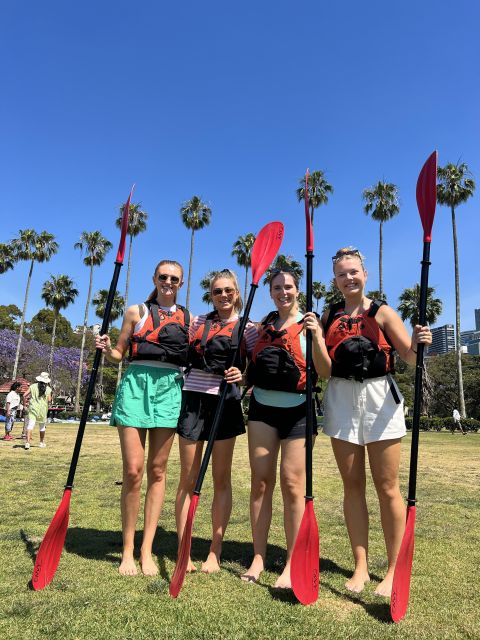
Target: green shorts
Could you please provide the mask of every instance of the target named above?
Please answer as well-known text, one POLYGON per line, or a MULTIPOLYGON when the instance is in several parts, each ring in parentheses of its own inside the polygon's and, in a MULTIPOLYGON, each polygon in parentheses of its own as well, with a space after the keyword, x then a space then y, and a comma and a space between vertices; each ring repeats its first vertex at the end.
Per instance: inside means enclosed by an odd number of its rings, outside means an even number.
POLYGON ((181 408, 183 379, 178 370, 140 365, 130 364, 122 378, 115 397, 110 423, 114 426, 130 426, 138 428, 176 428, 181 408))

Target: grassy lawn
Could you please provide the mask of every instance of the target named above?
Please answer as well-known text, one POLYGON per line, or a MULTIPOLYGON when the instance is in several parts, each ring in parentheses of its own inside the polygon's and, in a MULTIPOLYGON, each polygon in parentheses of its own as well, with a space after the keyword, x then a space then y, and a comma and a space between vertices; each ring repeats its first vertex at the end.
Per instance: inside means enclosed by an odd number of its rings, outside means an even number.
MULTIPOLYGON (((238 440, 234 463, 234 508, 224 549, 222 573, 210 577, 198 573, 188 577, 177 601, 168 596, 168 581, 174 567, 176 546, 174 500, 178 471, 178 452, 175 444, 170 461, 167 497, 154 548, 160 567, 160 577, 122 578, 117 571, 121 547, 119 501, 121 470, 119 447, 115 428, 88 425, 82 449, 71 504, 70 527, 60 564, 52 584, 40 593, 28 590, 35 553, 59 503, 68 471, 77 426, 57 423, 48 427, 47 449, 38 449, 38 431, 34 435, 34 446, 26 453, 18 440, 0 444, 0 472, 2 507, 0 527, 0 638, 10 639, 84 639, 270 638, 281 639, 352 638, 451 639, 480 637, 478 570, 480 563, 480 435, 453 436, 449 433, 422 433, 420 443, 416 544, 410 605, 406 619, 398 625, 390 624, 388 603, 373 596, 375 583, 385 570, 385 556, 376 501, 371 481, 368 486, 371 517, 370 563, 373 581, 361 595, 346 594, 343 585, 353 566, 342 513, 340 481, 327 437, 319 436, 315 449, 315 502, 321 537, 321 585, 319 602, 309 607, 300 606, 290 593, 278 593, 272 587, 285 556, 280 497, 277 489, 270 540, 268 569, 258 585, 244 584, 238 579, 252 557, 248 514, 249 476, 246 436, 238 440)), ((209 508, 212 485, 207 475, 195 523, 192 553, 195 561, 205 557, 210 537, 209 508)), ((407 492, 410 436, 404 439, 402 491, 407 492)))

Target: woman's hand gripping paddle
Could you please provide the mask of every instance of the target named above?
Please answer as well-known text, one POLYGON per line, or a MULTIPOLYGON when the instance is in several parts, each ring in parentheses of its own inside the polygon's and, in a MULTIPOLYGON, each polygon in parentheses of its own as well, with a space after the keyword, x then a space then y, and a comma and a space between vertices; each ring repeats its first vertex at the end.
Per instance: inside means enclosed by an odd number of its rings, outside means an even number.
MULTIPOLYGON (((203 459, 190 504, 185 527, 181 539, 176 566, 170 583, 169 592, 171 596, 176 598, 179 594, 185 578, 191 547, 193 523, 205 474, 208 467, 229 386, 223 380, 220 389, 220 395, 203 459)), ((230 355, 225 368, 227 369, 235 362, 249 316, 255 292, 258 287, 258 282, 277 254, 283 239, 284 229, 282 222, 271 222, 262 228, 255 240, 252 250, 251 258, 252 282, 249 295, 239 329, 238 346, 230 355)))
MULTIPOLYGON (((396 563, 393 581, 390 607, 392 620, 398 623, 405 615, 408 607, 412 566, 414 549, 414 535, 416 511, 416 484, 420 417, 422 398, 422 385, 424 345, 419 342, 417 349, 413 419, 407 511, 406 526, 396 563)), ((425 325, 426 319, 426 312, 431 235, 431 231, 435 215, 436 199, 437 165, 438 155, 435 150, 425 163, 421 171, 417 182, 416 195, 417 203, 424 232, 424 242, 421 275, 419 315, 419 324, 425 325)))
MULTIPOLYGON (((291 563, 291 582, 293 591, 298 600, 305 605, 315 602, 318 598, 319 584, 319 532, 313 504, 312 477, 313 422, 315 418, 313 410, 312 369, 312 337, 311 332, 307 330, 306 335, 306 465, 306 484, 305 509, 292 554, 291 563)), ((314 238, 313 229, 309 208, 308 181, 309 173, 307 168, 305 180, 306 251, 307 267, 306 311, 311 313, 313 305, 313 275, 312 271, 314 238)))
MULTIPOLYGON (((83 438, 84 432, 102 353, 102 349, 97 349, 89 380, 87 392, 84 403, 67 481, 62 499, 44 537, 37 554, 31 582, 34 591, 43 589, 52 581, 59 563, 68 527, 69 517, 69 509, 74 477, 83 438)), ((105 308, 100 335, 106 334, 108 328, 110 315, 120 271, 124 258, 126 238, 128 227, 130 203, 134 188, 133 186, 123 211, 120 242, 115 262, 115 267, 105 308)))

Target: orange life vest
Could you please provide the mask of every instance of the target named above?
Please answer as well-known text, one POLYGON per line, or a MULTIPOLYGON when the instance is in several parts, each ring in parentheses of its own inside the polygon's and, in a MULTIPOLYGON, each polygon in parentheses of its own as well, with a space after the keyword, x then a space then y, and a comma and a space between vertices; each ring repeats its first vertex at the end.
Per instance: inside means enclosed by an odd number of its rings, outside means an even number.
MULTIPOLYGON (((206 315, 205 323, 199 326, 190 345, 189 360, 189 368, 195 368, 219 375, 224 375, 228 354, 235 350, 238 344, 238 336, 241 318, 228 323, 222 323, 215 310, 206 315)), ((246 365, 246 351, 245 340, 242 341, 235 364, 242 372, 246 365)))
MULTIPOLYGON (((248 377, 249 385, 256 385, 264 389, 291 392, 303 392, 306 385, 306 362, 301 348, 300 337, 303 330, 303 319, 282 330, 276 330, 274 324, 278 317, 278 312, 270 312, 261 325, 260 334, 253 351, 251 361, 248 368, 248 377)), ((313 368, 313 384, 315 384, 317 376, 313 368)))
POLYGON ((367 311, 358 316, 352 317, 345 313, 344 302, 331 305, 329 314, 325 327, 325 341, 332 363, 332 376, 346 378, 350 378, 360 381, 365 379, 383 376, 394 372, 394 348, 385 333, 379 326, 375 318, 378 309, 386 303, 384 301, 374 300, 367 311))
POLYGON ((156 360, 182 366, 187 365, 189 344, 188 337, 188 331, 190 323, 190 315, 187 309, 177 304, 175 312, 167 312, 161 309, 154 303, 147 303, 149 314, 142 328, 133 334, 130 340, 129 360, 156 360))

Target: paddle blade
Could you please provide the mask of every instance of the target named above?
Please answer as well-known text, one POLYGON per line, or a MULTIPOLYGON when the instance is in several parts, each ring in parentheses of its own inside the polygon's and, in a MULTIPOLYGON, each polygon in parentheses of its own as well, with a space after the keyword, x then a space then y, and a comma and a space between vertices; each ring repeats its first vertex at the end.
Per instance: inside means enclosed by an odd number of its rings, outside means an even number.
POLYGON ((291 581, 293 591, 298 600, 304 605, 313 603, 318 599, 319 585, 319 535, 317 522, 313 506, 313 500, 307 499, 305 505, 305 509, 300 528, 295 543, 291 560, 291 581))
POLYGON ((406 526, 396 564, 393 581, 390 608, 392 620, 398 623, 405 615, 408 607, 412 566, 414 549, 414 537, 416 510, 416 506, 409 506, 407 510, 407 517, 406 526))
POLYGON ((71 495, 71 489, 66 489, 59 506, 50 524, 38 551, 32 576, 31 583, 34 590, 42 590, 52 581, 59 563, 65 540, 68 527, 69 517, 69 510, 71 495))
POLYGON ((273 261, 277 254, 282 242, 284 233, 284 225, 280 222, 271 222, 263 227, 257 236, 252 249, 251 257, 252 283, 258 285, 259 280, 273 261))
POLYGON ((308 167, 305 176, 305 195, 304 200, 305 206, 306 228, 306 248, 307 252, 313 252, 314 244, 313 228, 312 221, 309 208, 309 192, 308 187, 309 171, 308 167))
POLYGON ((425 163, 420 173, 417 181, 416 194, 417 204, 424 232, 424 242, 431 242, 431 231, 434 220, 437 196, 437 174, 438 152, 434 151, 429 157, 425 163))
POLYGON ((119 246, 115 262, 122 264, 124 259, 126 240, 126 236, 128 231, 129 217, 130 205, 135 185, 132 185, 132 187, 126 203, 125 203, 122 216, 121 230, 121 234, 119 246))
POLYGON ((195 514, 199 500, 199 495, 193 494, 190 504, 186 523, 182 537, 176 565, 170 584, 169 589, 170 596, 176 598, 179 594, 183 585, 190 556, 192 536, 192 532, 195 514))

